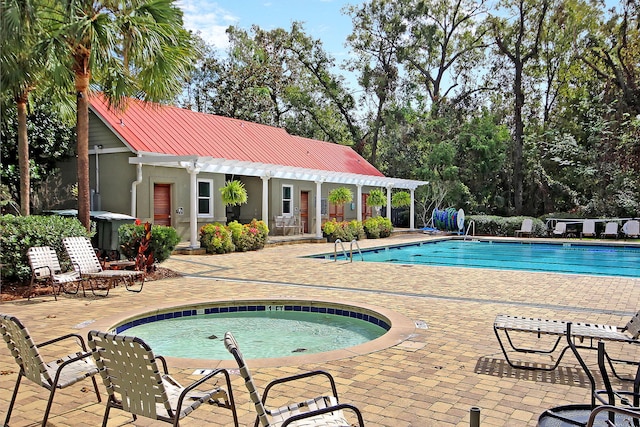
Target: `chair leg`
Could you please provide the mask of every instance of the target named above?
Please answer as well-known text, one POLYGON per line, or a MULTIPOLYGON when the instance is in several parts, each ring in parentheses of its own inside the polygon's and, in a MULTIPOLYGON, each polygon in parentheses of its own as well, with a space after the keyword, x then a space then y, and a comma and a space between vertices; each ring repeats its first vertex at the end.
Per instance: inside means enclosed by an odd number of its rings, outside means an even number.
POLYGON ((103 419, 102 427, 106 427, 111 406, 111 397, 110 397, 107 403, 103 419))
POLYGON ((21 370, 18 375, 14 389, 14 390, 10 404, 8 408, 7 414, 4 425, 7 427, 9 426, 9 422, 14 404, 16 399, 21 380, 23 373, 22 375, 22 370, 21 370))
POLYGON ((99 392, 97 383, 94 375, 91 378, 94 388, 97 398, 98 403, 102 402, 101 401, 101 397, 99 392))
POLYGON ((57 387, 54 384, 51 388, 50 394, 45 411, 43 418, 42 425, 42 427, 46 427, 46 425, 51 408, 55 393, 57 387))

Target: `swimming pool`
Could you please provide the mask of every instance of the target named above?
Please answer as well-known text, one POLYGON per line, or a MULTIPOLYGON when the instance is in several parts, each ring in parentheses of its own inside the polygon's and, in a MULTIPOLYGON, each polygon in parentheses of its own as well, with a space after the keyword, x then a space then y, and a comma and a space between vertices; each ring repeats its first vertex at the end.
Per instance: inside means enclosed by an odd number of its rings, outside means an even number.
MULTIPOLYGON (((579 274, 603 276, 640 277, 640 247, 628 245, 613 246, 567 243, 502 242, 487 240, 465 241, 461 240, 441 240, 367 250, 362 252, 364 262, 380 262, 437 266, 447 266, 509 270, 579 274)), ((361 261, 360 256, 354 254, 353 261, 361 261)), ((333 258, 333 254, 324 254, 322 258, 333 258)), ((338 259, 344 259, 344 255, 338 255, 338 259)))

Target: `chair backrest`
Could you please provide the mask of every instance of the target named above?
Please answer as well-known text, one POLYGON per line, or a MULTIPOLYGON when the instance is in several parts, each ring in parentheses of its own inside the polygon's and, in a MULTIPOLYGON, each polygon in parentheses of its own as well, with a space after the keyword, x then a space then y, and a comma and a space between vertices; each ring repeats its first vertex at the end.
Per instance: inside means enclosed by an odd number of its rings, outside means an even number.
POLYGON ((618 228, 618 223, 616 222, 610 222, 606 224, 605 230, 605 234, 617 234, 618 228))
POLYGON ((110 334, 93 330, 88 333, 88 343, 110 398, 121 400, 123 410, 142 416, 157 419, 156 403, 163 404, 170 417, 174 417, 169 400, 155 356, 149 346, 142 340, 136 337, 110 334))
POLYGON ((636 236, 640 234, 640 221, 636 220, 628 220, 623 226, 623 230, 626 235, 636 236))
POLYGON ((62 271, 60 265, 57 255, 54 249, 48 246, 42 247, 33 247, 29 248, 27 255, 33 273, 36 278, 46 278, 61 272, 62 271))
POLYGON ((533 221, 532 219, 528 218, 527 218, 523 220, 520 231, 525 232, 530 232, 532 231, 533 221))
POLYGON ((566 231, 566 225, 568 225, 564 222, 557 222, 555 228, 554 233, 565 233, 566 231))
POLYGON ((40 354, 36 345, 30 336, 28 331, 16 317, 2 314, 0 314, 0 332, 17 364, 20 366, 22 372, 28 379, 41 386, 45 385, 43 381, 44 379, 50 386, 53 382, 47 370, 45 363, 40 354))
POLYGON ((640 337, 640 311, 638 311, 628 322, 625 326, 624 329, 628 333, 635 339, 639 339, 637 338, 640 337))
POLYGON ((285 219, 284 216, 276 216, 275 219, 275 226, 278 227, 284 227, 285 223, 285 219))
POLYGON ((593 220, 585 220, 583 223, 583 228, 582 233, 585 234, 595 234, 595 221, 593 220))
POLYGON ((85 237, 67 237, 63 239, 63 243, 75 270, 82 274, 93 273, 97 273, 102 271, 102 267, 89 239, 85 237))
POLYGON ((245 362, 238 346, 238 344, 231 332, 226 332, 224 338, 224 342, 227 349, 233 356, 239 366, 240 374, 244 379, 246 388, 248 389, 251 399, 258 415, 259 420, 263 427, 268 427, 270 423, 266 413, 266 410, 263 404, 259 393, 254 383, 248 367, 245 362))

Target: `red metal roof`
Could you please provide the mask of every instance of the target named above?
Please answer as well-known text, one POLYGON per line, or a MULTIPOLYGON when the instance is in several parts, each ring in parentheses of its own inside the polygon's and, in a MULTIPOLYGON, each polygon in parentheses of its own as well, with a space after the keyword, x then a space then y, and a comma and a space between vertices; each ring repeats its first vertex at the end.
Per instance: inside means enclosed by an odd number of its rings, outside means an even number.
POLYGON ((196 112, 171 106, 164 106, 131 99, 124 111, 111 110, 104 96, 91 96, 91 104, 93 111, 107 123, 131 148, 135 152, 163 154, 181 156, 194 155, 224 159, 245 161, 311 169, 376 176, 385 176, 349 147, 337 144, 290 135, 283 129, 236 119, 196 112))

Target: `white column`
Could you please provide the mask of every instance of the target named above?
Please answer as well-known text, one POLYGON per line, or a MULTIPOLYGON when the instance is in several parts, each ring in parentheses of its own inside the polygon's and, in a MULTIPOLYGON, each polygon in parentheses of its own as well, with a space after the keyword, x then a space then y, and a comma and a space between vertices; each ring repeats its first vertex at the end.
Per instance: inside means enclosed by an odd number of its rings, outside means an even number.
POLYGON ((414 217, 415 213, 415 188, 411 188, 410 191, 411 202, 410 207, 410 230, 414 230, 415 228, 415 221, 414 217))
POLYGON ((322 186, 323 180, 315 181, 316 185, 316 192, 315 215, 315 232, 317 238, 322 238, 322 223, 321 206, 322 186))
POLYGON ((198 239, 198 227, 197 208, 198 210, 197 201, 197 175, 200 170, 197 165, 195 161, 186 168, 190 176, 190 248, 195 249, 200 247, 198 239))
POLYGON ((391 220, 391 191, 393 187, 392 185, 388 185, 386 188, 387 192, 387 201, 386 210, 387 216, 386 214, 387 219, 391 220))
POLYGON ((269 198, 268 183, 270 179, 270 175, 265 175, 261 177, 263 183, 262 188, 262 222, 263 220, 268 227, 269 225, 269 198))
POLYGON ((357 220, 361 222, 362 220, 362 184, 356 184, 357 190, 357 199, 356 203, 357 211, 357 220))

